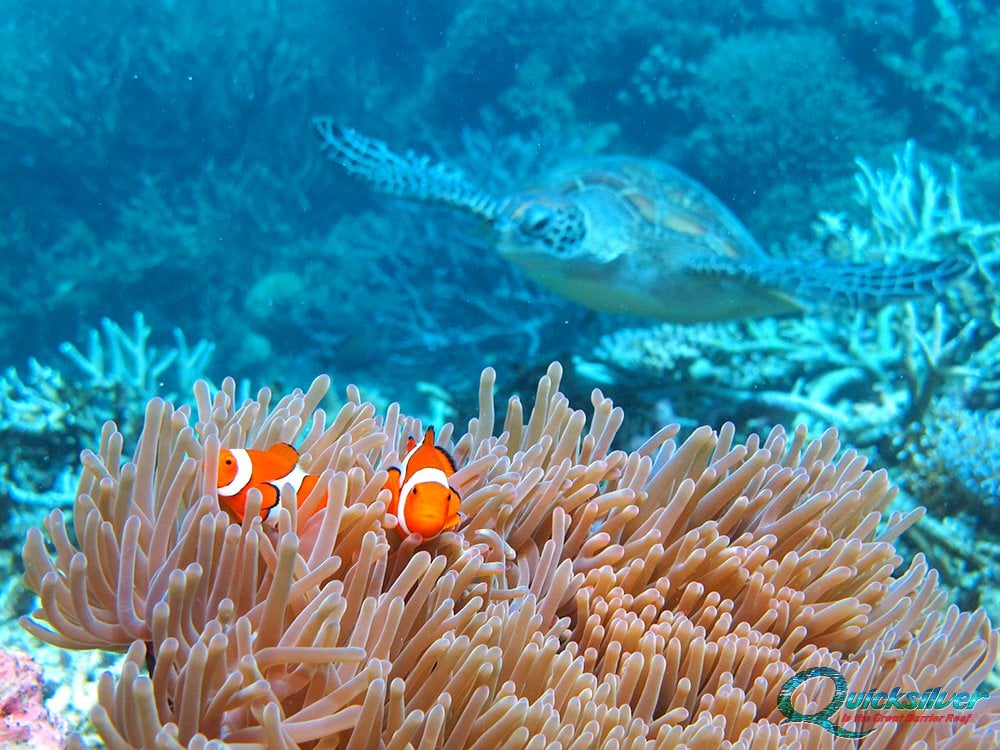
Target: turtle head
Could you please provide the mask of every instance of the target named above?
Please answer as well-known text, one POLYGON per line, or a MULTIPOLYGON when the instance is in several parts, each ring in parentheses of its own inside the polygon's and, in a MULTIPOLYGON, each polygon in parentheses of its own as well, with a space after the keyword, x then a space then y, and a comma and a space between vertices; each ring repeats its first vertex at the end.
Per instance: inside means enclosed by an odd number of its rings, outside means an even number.
POLYGON ((501 210, 494 224, 499 234, 498 249, 503 256, 543 255, 558 259, 570 259, 580 251, 587 234, 586 217, 577 204, 559 196, 522 194, 512 197, 501 210))

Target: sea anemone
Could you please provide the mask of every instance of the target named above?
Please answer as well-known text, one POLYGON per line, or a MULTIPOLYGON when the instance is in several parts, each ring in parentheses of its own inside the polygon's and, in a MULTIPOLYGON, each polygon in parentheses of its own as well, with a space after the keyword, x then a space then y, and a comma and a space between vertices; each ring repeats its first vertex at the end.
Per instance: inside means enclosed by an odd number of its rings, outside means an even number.
MULTIPOLYGON (((632 453, 612 448, 625 415, 597 390, 589 413, 572 409, 559 388, 562 369, 554 363, 542 377, 530 410, 513 396, 499 427, 493 401, 494 371, 481 375, 479 412, 462 435, 440 425, 437 442, 451 448, 458 468, 450 481, 463 497, 461 527, 429 540, 398 535, 382 487, 408 436, 423 434, 423 426, 393 405, 381 416, 352 386, 335 416, 318 407, 330 385, 326 376, 273 404, 268 389, 240 405, 231 379, 213 394, 204 382, 195 386, 196 414, 153 398, 132 460, 123 462, 124 437, 109 423, 97 453, 86 452, 73 517, 75 544, 59 510, 45 521, 53 555, 36 529, 23 547, 27 584, 40 595, 40 608, 22 625, 58 647, 126 650, 120 675, 104 674, 91 718, 109 748, 191 747, 346 748, 834 747, 834 736, 814 722, 784 722, 778 699, 786 682, 801 670, 825 666, 841 673, 853 691, 931 688, 975 690, 996 662, 999 638, 984 615, 947 606, 935 574, 918 554, 904 571, 892 541, 920 515, 886 512, 896 492, 883 471, 869 471, 862 456, 842 450, 832 429, 815 440, 779 429, 734 446, 734 426, 701 427, 679 442, 679 426, 663 427, 632 453), (251 510, 239 525, 218 504, 215 482, 219 446, 265 448, 279 440, 299 444, 304 469, 321 476, 316 490, 301 503, 286 489, 274 519, 264 522, 251 510)), ((871 747, 1000 746, 1000 714, 991 699, 980 702, 967 723, 843 724, 853 730, 873 729, 871 747)), ((792 695, 795 711, 817 713, 831 700, 830 684, 805 684, 792 695)))

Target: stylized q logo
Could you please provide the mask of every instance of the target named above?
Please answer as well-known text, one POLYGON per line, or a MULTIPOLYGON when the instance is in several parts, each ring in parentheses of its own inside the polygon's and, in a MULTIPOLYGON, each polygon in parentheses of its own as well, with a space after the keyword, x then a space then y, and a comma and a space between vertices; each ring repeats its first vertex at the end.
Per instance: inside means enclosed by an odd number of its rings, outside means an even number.
POLYGON ((844 704, 847 693, 847 682, 838 671, 828 667, 815 667, 797 673, 785 683, 780 692, 778 700, 778 709, 786 718, 782 723, 801 721, 816 724, 838 737, 852 739, 861 739, 875 730, 855 731, 843 729, 829 719, 844 704), (834 696, 830 703, 821 711, 811 714, 800 713, 792 707, 792 695, 796 688, 808 680, 817 677, 824 677, 832 679, 835 687, 834 696))

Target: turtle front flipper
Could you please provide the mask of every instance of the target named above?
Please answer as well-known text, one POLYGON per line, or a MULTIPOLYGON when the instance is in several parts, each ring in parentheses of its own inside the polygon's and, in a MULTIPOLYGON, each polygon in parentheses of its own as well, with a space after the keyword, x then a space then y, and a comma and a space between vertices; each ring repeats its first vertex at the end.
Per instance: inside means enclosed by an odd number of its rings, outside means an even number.
POLYGON ((402 154, 394 152, 383 142, 363 135, 355 130, 338 124, 331 117, 319 116, 312 119, 314 131, 319 139, 321 151, 330 159, 339 163, 350 173, 367 181, 374 189, 388 194, 416 200, 441 203, 468 211, 487 221, 493 221, 497 215, 499 201, 472 184, 456 166, 440 163, 432 163, 430 157, 408 151, 402 154))
POLYGON ((761 258, 749 261, 743 260, 726 262, 726 273, 751 279, 757 283, 777 289, 807 305, 846 305, 854 309, 877 308, 891 302, 918 298, 940 293, 952 282, 972 271, 971 263, 956 258, 937 261, 904 260, 890 265, 880 263, 860 264, 847 263, 827 258, 817 258, 815 263, 790 262, 775 258, 761 258))

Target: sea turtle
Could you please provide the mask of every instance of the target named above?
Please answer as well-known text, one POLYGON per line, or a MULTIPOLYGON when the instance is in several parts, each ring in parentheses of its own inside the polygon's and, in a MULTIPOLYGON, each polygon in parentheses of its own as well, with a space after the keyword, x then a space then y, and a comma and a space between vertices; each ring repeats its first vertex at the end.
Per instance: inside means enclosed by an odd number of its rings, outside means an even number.
POLYGON ((458 168, 407 152, 402 154, 325 116, 312 120, 323 153, 384 193, 453 206, 479 217, 494 229, 496 250, 548 289, 594 310, 633 314, 668 321, 686 323, 798 312, 816 304, 849 303, 854 306, 876 306, 894 299, 921 296, 968 270, 962 261, 849 264, 824 258, 821 263, 795 263, 766 254, 737 218, 701 184, 669 165, 650 158, 596 157, 560 166, 529 187, 504 198, 493 197, 470 182, 458 168))

